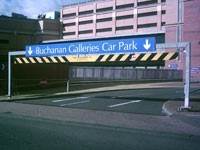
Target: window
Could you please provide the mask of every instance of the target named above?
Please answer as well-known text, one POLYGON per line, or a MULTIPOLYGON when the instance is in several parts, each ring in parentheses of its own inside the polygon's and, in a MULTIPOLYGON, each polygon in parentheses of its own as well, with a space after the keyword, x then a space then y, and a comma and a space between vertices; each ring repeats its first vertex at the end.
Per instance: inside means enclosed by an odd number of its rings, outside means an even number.
POLYGON ((166 10, 162 10, 161 14, 162 12, 162 14, 166 14, 166 10))
POLYGON ((79 15, 83 15, 92 14, 93 12, 93 10, 89 10, 87 11, 79 12, 79 15))
POLYGON ((70 22, 72 23, 67 23, 63 24, 63 27, 75 26, 75 22, 70 22))
POLYGON ((161 0, 161 2, 166 2, 166 0, 161 0))
POLYGON ((129 26, 116 27, 116 31, 123 30, 128 30, 133 29, 133 26, 131 25, 129 26))
POLYGON ((9 40, 1 39, 0 40, 0 44, 9 44, 9 40))
POLYGON ((127 4, 116 6, 116 9, 122 9, 134 7, 134 3, 129 3, 131 4, 127 4))
POLYGON ((157 3, 157 0, 148 0, 150 1, 138 2, 138 6, 148 5, 157 3))
POLYGON ((80 25, 90 24, 93 23, 93 20, 88 20, 86 21, 80 21, 79 24, 80 25))
POLYGON ((133 18, 134 16, 132 13, 131 15, 122 16, 118 16, 117 15, 116 20, 121 20, 133 18))
POLYGON ((161 26, 164 26, 166 23, 167 22, 161 22, 161 26))
POLYGON ((97 29, 96 31, 97 33, 102 32, 108 32, 112 31, 112 28, 104 28, 100 29, 97 29))
POLYGON ((63 36, 66 36, 75 35, 75 32, 66 32, 68 33, 63 33, 63 36))
POLYGON ((97 21, 97 23, 102 22, 112 21, 112 17, 108 18, 97 19, 96 23, 97 21))
POLYGON ((86 34, 93 33, 93 30, 82 30, 84 31, 79 31, 78 34, 86 34))
POLYGON ((142 13, 138 14, 138 17, 144 17, 157 15, 157 11, 153 11, 155 12, 150 12, 142 13))
POLYGON ((141 24, 136 27, 140 28, 144 28, 155 27, 157 26, 157 23, 151 23, 147 24, 141 24))
POLYGON ((104 8, 101 8, 96 10, 97 13, 100 12, 110 11, 113 10, 113 7, 108 7, 104 8))
POLYGON ((63 18, 67 18, 76 16, 76 13, 72 13, 68 14, 63 14, 63 18))

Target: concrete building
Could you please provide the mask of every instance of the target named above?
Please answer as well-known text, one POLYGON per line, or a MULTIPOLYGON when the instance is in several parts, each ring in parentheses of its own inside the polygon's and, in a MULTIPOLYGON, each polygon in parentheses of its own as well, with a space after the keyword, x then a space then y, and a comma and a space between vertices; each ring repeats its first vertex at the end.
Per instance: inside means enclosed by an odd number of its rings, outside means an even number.
MULTIPOLYGON (((67 5, 62 8, 61 13, 61 19, 63 23, 63 39, 78 39, 85 38, 104 37, 115 36, 119 35, 136 37, 141 36, 147 37, 152 36, 156 37, 156 43, 167 43, 186 42, 190 41, 192 46, 191 57, 191 68, 193 68, 193 74, 198 76, 200 68, 200 52, 199 54, 200 45, 199 41, 200 37, 199 30, 200 32, 200 26, 198 14, 200 14, 200 0, 131 0, 127 1, 123 0, 95 0, 76 4, 67 5)), ((172 69, 185 69, 185 54, 183 50, 171 49, 169 51, 180 51, 178 60, 174 60, 165 62, 165 68, 172 69)))
POLYGON ((60 19, 60 12, 54 11, 50 12, 49 12, 42 14, 38 15, 38 20, 40 17, 40 19, 44 18, 42 19, 60 19))
POLYGON ((55 39, 61 39, 62 37, 60 31, 61 27, 60 22, 59 20, 47 19, 29 19, 25 18, 15 17, 0 16, 0 35, 1 33, 0 40, 0 54, 7 55, 8 51, 17 50, 23 50, 25 46, 25 45, 32 44, 37 44, 42 42, 40 41, 55 39))
POLYGON ((0 16, 0 92, 7 87, 7 73, 8 69, 7 65, 8 61, 8 52, 11 51, 20 51, 24 50, 26 45, 38 44, 45 40, 61 39, 62 37, 61 27, 60 20, 58 19, 28 19, 23 15, 13 13, 11 17, 5 16, 0 16))
POLYGON ((61 39, 62 37, 61 29, 61 25, 59 20, 47 19, 29 19, 25 18, 15 17, 0 16, 0 56, 5 55, 7 56, 8 52, 8 51, 12 51, 23 50, 25 47, 25 45, 36 44, 40 43, 45 40, 61 39))
MULTIPOLYGON (((106 40, 120 38, 132 38, 155 37, 156 44, 163 43, 191 42, 191 79, 194 81, 200 81, 200 33, 200 21, 199 17, 200 11, 200 0, 115 0, 92 0, 90 1, 63 6, 61 10, 61 16, 60 21, 56 20, 44 19, 49 15, 43 16, 37 20, 21 18, 6 17, 0 16, 0 63, 7 62, 7 52, 13 50, 23 50, 25 45, 31 45, 38 44, 43 41, 43 44, 48 43, 61 43, 69 41, 72 42, 85 41, 89 42, 92 40, 106 40)), ((179 54, 177 59, 170 59, 162 60, 166 55, 157 57, 158 51, 152 55, 146 55, 142 54, 135 58, 134 54, 129 56, 124 54, 106 56, 76 57, 68 59, 64 56, 53 58, 46 57, 41 59, 37 58, 30 59, 24 57, 18 58, 19 61, 15 60, 16 65, 14 70, 16 79, 21 78, 23 75, 27 77, 36 78, 33 84, 38 84, 42 78, 43 79, 57 82, 57 79, 65 81, 67 78, 69 64, 73 66, 97 66, 106 67, 111 66, 124 67, 131 66, 131 68, 140 66, 148 68, 159 68, 181 70, 185 71, 185 54, 184 49, 167 49, 166 52, 178 52, 179 54), (38 68, 43 71, 39 72, 34 72, 38 68), (85 61, 77 63, 75 59, 85 61), (139 58, 139 61, 132 61, 132 60, 139 58), (32 71, 23 72, 24 69, 32 71), (33 68, 30 67, 34 61, 33 68), (155 59, 152 63, 150 59, 155 59), (92 60, 94 62, 88 62, 92 60)), ((27 83, 19 83, 22 84, 30 84, 32 80, 27 83)), ((93 71, 89 71, 88 74, 93 71)))

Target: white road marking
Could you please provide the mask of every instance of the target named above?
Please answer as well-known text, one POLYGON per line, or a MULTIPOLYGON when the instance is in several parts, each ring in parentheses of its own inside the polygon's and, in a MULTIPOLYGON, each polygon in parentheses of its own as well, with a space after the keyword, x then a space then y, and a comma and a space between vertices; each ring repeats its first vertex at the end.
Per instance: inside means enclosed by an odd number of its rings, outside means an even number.
POLYGON ((176 93, 183 93, 185 91, 176 91, 176 93))
POLYGON ((66 101, 68 101, 80 99, 85 99, 89 97, 74 97, 76 98, 73 98, 63 99, 51 101, 54 103, 66 101))
POLYGON ((117 96, 121 98, 126 97, 131 97, 138 96, 151 95, 151 93, 137 93, 129 95, 117 96))
POLYGON ((137 103, 143 101, 141 100, 132 100, 134 101, 124 102, 126 103, 121 103, 113 105, 107 106, 111 108, 120 106, 129 104, 133 103, 137 103))
POLYGON ((90 100, 85 100, 87 101, 82 101, 71 103, 59 105, 62 106, 60 107, 73 105, 80 104, 90 102, 90 100))

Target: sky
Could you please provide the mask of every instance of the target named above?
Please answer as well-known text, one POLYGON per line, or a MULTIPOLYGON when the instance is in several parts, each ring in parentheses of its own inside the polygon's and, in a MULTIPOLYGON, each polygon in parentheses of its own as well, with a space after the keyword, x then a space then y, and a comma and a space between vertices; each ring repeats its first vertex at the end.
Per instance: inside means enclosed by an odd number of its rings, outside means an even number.
POLYGON ((35 18, 40 14, 41 14, 52 11, 60 11, 60 10, 64 5, 71 4, 79 2, 88 1, 86 0, 0 0, 0 15, 4 15, 11 16, 11 14, 12 12, 22 14, 28 17, 29 18, 35 18))

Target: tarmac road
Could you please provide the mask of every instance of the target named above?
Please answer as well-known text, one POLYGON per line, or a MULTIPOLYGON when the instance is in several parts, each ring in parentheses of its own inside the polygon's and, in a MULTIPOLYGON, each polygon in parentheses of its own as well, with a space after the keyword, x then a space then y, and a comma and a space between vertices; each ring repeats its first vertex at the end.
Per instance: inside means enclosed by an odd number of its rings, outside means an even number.
MULTIPOLYGON (((0 102, 0 139, 1 149, 5 150, 14 149, 76 149, 126 149, 178 149, 199 149, 200 132, 199 123, 200 117, 199 112, 177 112, 177 107, 184 103, 178 99, 183 96, 182 90, 183 88, 175 83, 160 83, 158 84, 152 84, 140 85, 116 86, 111 88, 93 89, 89 92, 81 91, 66 95, 66 93, 58 93, 50 96, 40 95, 23 95, 12 98, 7 102, 0 102), (162 113, 162 105, 171 113, 166 115, 162 113)), ((198 107, 199 102, 196 101, 191 103, 198 107)))
POLYGON ((111 111, 118 112, 131 113, 151 115, 165 115, 162 110, 162 105, 170 99, 177 100, 183 100, 183 89, 181 88, 153 88, 151 89, 145 89, 123 90, 113 91, 101 92, 95 93, 81 94, 71 96, 65 95, 67 96, 48 98, 44 98, 40 99, 40 98, 32 100, 28 100, 16 101, 19 103, 31 104, 38 105, 42 105, 62 107, 72 108, 85 109, 94 110, 111 111))
POLYGON ((156 150, 175 150, 195 150, 199 148, 199 144, 200 136, 191 134, 180 134, 168 132, 159 132, 155 130, 132 129, 126 128, 119 128, 108 126, 92 125, 80 123, 72 123, 68 122, 51 120, 32 118, 22 117, 5 114, 0 114, 0 140, 1 150, 26 150, 24 149, 32 150, 36 150, 40 149, 45 150, 61 150, 65 149, 70 150, 87 150, 91 149, 100 150, 125 150, 134 149, 138 150, 140 149, 147 150, 151 149, 156 150))

